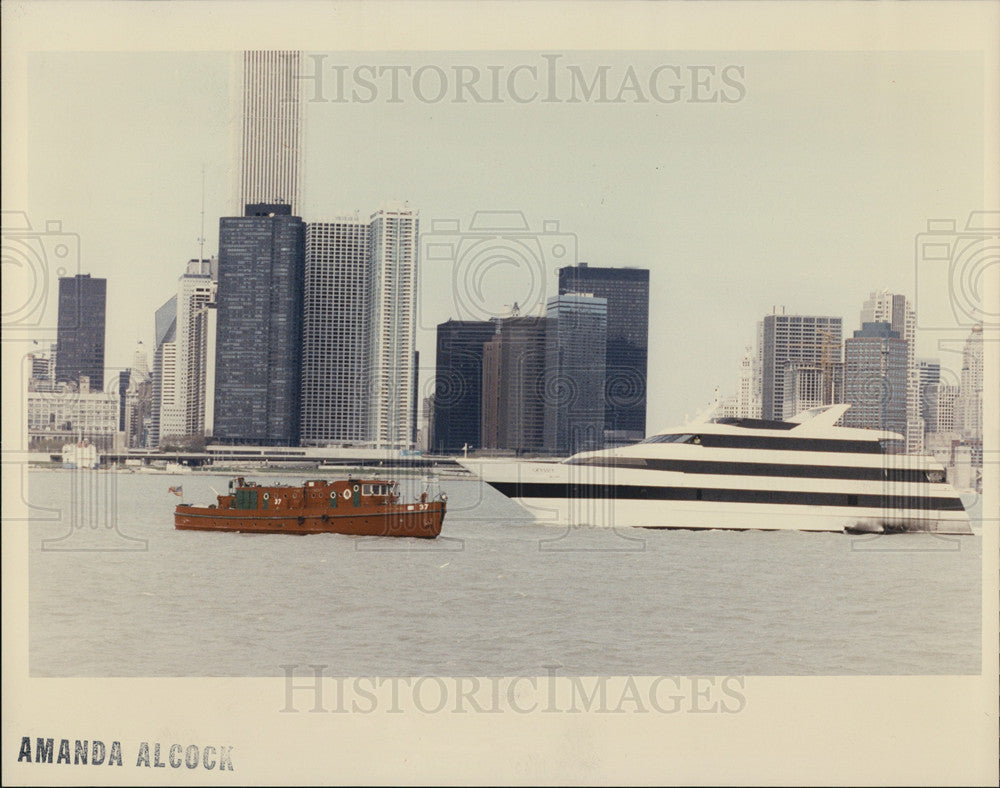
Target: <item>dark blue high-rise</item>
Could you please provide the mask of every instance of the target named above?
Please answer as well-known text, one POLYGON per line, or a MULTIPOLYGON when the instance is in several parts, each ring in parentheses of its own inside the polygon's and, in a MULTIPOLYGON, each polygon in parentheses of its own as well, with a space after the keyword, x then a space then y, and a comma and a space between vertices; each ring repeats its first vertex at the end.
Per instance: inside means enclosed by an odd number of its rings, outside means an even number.
POLYGON ((91 391, 103 391, 106 300, 106 279, 92 277, 88 274, 59 278, 59 296, 57 322, 57 347, 55 367, 55 376, 57 381, 79 385, 81 377, 88 377, 91 391))
POLYGON ((300 434, 301 361, 305 226, 301 218, 293 215, 288 204, 247 204, 244 216, 220 218, 214 425, 213 436, 217 443, 273 446, 298 445, 300 434))
POLYGON ((638 441, 645 437, 649 306, 649 270, 636 268, 592 267, 584 263, 559 269, 559 295, 575 293, 592 295, 607 300, 607 314, 605 364, 605 440, 608 445, 638 441))
POLYGON ((437 326, 436 375, 434 391, 434 409, 433 450, 439 452, 455 452, 480 446, 482 417, 482 388, 484 345, 495 337, 496 325, 493 321, 460 321, 450 320, 437 326))

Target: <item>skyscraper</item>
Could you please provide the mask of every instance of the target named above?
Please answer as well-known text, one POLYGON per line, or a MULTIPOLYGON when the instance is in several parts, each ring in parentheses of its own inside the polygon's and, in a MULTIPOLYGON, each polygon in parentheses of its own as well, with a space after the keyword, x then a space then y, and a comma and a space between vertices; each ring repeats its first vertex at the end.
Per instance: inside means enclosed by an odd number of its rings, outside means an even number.
POLYGON ((133 355, 132 370, 133 374, 138 377, 140 381, 149 379, 150 375, 148 356, 145 347, 141 341, 138 341, 133 355))
POLYGON ((917 370, 918 386, 918 401, 920 405, 920 415, 923 422, 925 437, 927 433, 932 431, 928 425, 931 415, 931 409, 929 395, 929 386, 941 383, 941 367, 939 359, 920 358, 916 360, 915 365, 917 370))
POLYGON ((936 383, 932 383, 927 386, 924 399, 926 435, 929 439, 939 433, 953 433, 955 429, 955 408, 960 392, 959 386, 936 383))
POLYGON ((886 322, 866 322, 852 337, 845 340, 845 388, 844 401, 852 405, 843 417, 844 426, 886 430, 905 435, 907 391, 907 342, 886 322))
POLYGON ((210 339, 205 321, 205 312, 209 304, 214 304, 216 290, 217 262, 213 259, 196 259, 188 261, 184 275, 179 278, 177 308, 176 349, 177 385, 176 406, 183 414, 184 422, 183 435, 195 438, 204 437, 204 419, 206 392, 206 356, 210 339))
POLYGON ((88 274, 79 274, 73 277, 60 277, 59 282, 59 295, 57 325, 57 349, 55 367, 56 382, 72 383, 79 387, 81 376, 89 377, 90 391, 103 391, 106 306, 106 280, 102 278, 93 278, 88 274))
POLYGON ((492 321, 463 321, 449 320, 437 326, 435 391, 433 401, 433 442, 428 445, 430 449, 437 452, 461 451, 465 447, 481 447, 483 361, 484 345, 494 338, 496 324, 492 321))
POLYGON ((378 446, 401 447, 412 446, 415 417, 413 395, 416 376, 415 361, 415 307, 417 266, 418 212, 402 205, 389 205, 372 215, 369 230, 370 295, 368 309, 370 384, 369 439, 378 446))
POLYGON ((295 445, 299 442, 300 420, 302 312, 305 228, 301 218, 291 215, 289 205, 259 204, 248 206, 245 216, 220 218, 214 418, 213 436, 218 442, 269 445, 295 445))
POLYGON ((803 411, 819 406, 841 402, 843 389, 843 364, 839 361, 825 365, 802 362, 789 362, 784 366, 785 376, 783 390, 783 402, 782 419, 787 421, 803 411))
POLYGON ((499 321, 499 330, 492 340, 484 345, 482 432, 481 447, 488 449, 500 449, 521 452, 542 450, 544 444, 545 364, 548 318, 526 316, 505 318, 499 321))
POLYGON ((155 312, 155 348, 153 357, 151 419, 149 438, 150 445, 154 447, 159 446, 167 439, 176 440, 184 434, 184 413, 176 407, 177 391, 176 366, 176 344, 177 296, 173 295, 155 312))
POLYGON ((302 213, 303 109, 300 74, 301 53, 296 51, 244 51, 236 68, 234 97, 242 120, 238 144, 239 166, 234 169, 240 179, 236 189, 235 203, 230 210, 235 215, 242 214, 246 205, 262 203, 287 203, 294 216, 302 213))
MULTIPOLYGON (((833 317, 775 314, 764 316, 763 322, 761 363, 762 419, 781 420, 784 414, 785 365, 792 363, 802 363, 831 369, 841 359, 842 317, 833 317)), ((832 373, 829 377, 831 385, 833 378, 832 373)))
POLYGON ((132 374, 131 370, 120 370, 118 376, 119 414, 118 431, 122 433, 126 432, 128 411, 130 405, 128 396, 131 385, 132 374))
POLYGON ((734 402, 734 416, 744 418, 760 418, 761 411, 759 358, 758 352, 748 345, 740 363, 737 392, 734 402))
POLYGON ((214 424, 214 402, 215 380, 217 311, 213 291, 212 300, 199 305, 192 315, 190 340, 191 358, 188 369, 189 379, 189 396, 187 404, 186 417, 187 433, 196 439, 212 436, 214 424))
POLYGON ((370 288, 368 225, 356 217, 307 224, 305 234, 302 383, 301 406, 301 441, 305 444, 322 444, 328 442, 364 442, 368 441, 369 386, 369 330, 367 316, 370 288))
POLYGON ((153 383, 149 367, 147 353, 144 344, 139 341, 134 352, 132 366, 129 376, 128 390, 126 394, 125 435, 125 445, 131 448, 147 447, 152 423, 153 383))
POLYGON ((544 382, 544 443, 546 450, 555 454, 573 454, 580 451, 601 449, 604 445, 605 393, 605 364, 607 321, 607 300, 587 294, 566 293, 548 300, 545 373, 544 382))
POLYGON ((861 323, 886 322, 907 344, 906 425, 902 432, 906 437, 906 453, 920 453, 923 448, 923 436, 924 428, 920 404, 920 381, 915 359, 915 346, 916 314, 911 302, 903 295, 883 290, 870 293, 869 298, 863 304, 860 317, 861 323))
POLYGON ((962 366, 958 399, 955 404, 955 429, 960 432, 964 439, 973 440, 982 440, 983 430, 983 396, 984 362, 983 329, 980 324, 973 326, 963 348, 962 366))
POLYGON ((605 419, 606 441, 611 444, 637 441, 645 437, 647 376, 649 292, 649 270, 633 268, 600 268, 581 263, 559 269, 558 291, 560 295, 571 293, 588 293, 607 300, 607 339, 605 353, 605 419))

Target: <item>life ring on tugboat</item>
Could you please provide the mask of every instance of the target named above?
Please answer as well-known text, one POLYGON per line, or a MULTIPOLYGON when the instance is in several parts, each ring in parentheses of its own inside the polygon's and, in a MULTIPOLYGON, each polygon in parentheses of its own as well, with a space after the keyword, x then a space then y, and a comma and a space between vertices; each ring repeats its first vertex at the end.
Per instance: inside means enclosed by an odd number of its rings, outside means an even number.
POLYGON ((351 492, 350 489, 345 489, 343 493, 343 496, 345 500, 349 500, 351 496, 351 492))

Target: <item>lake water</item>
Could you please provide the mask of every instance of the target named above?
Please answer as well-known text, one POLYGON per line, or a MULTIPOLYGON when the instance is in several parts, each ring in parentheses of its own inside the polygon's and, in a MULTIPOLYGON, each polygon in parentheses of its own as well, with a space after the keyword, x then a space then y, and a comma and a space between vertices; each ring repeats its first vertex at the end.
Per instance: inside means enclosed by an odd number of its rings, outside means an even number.
MULTIPOLYGON (((327 676, 544 675, 551 665, 562 675, 728 675, 977 674, 981 671, 981 537, 867 536, 796 532, 612 530, 538 525, 516 505, 476 480, 442 480, 450 504, 441 538, 432 541, 320 535, 302 537, 175 531, 172 508, 180 501, 167 488, 183 484, 183 501, 205 504, 226 487, 228 476, 55 471, 29 473, 29 502, 36 508, 30 528, 29 593, 31 675, 52 677, 283 676, 280 665, 325 664, 327 676)), ((256 481, 294 483, 305 477, 246 474, 256 481)), ((406 497, 416 495, 419 482, 400 478, 406 497)))

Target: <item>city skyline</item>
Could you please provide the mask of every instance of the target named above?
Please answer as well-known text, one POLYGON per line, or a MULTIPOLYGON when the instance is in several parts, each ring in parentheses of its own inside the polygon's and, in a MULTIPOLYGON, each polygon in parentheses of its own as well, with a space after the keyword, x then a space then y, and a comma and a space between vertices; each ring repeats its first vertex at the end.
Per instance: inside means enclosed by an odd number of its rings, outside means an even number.
MULTIPOLYGON (((28 355, 56 343, 56 277, 84 273, 107 280, 106 385, 132 364, 139 340, 153 366, 155 310, 176 294, 187 260, 218 254, 218 218, 232 215, 233 140, 240 132, 229 89, 234 55, 259 48, 324 55, 322 87, 307 81, 303 129, 303 222, 333 221, 398 198, 419 209, 422 234, 454 246, 420 280, 415 348, 421 354, 419 401, 431 393, 437 324, 482 319, 558 295, 557 269, 578 262, 650 270, 648 433, 678 423, 706 407, 715 388, 751 408, 757 324, 778 305, 795 314, 840 316, 850 338, 869 292, 883 290, 912 299, 917 316, 915 357, 940 364, 939 383, 927 381, 927 424, 953 432, 962 379, 984 370, 981 529, 971 538, 845 536, 841 540, 769 533, 636 532, 636 543, 604 530, 596 553, 580 529, 528 528, 462 519, 472 482, 447 481, 453 527, 433 546, 450 552, 375 552, 350 543, 341 562, 296 539, 279 546, 297 554, 276 580, 310 580, 305 599, 321 601, 331 575, 370 589, 364 611, 313 604, 291 636, 287 611, 267 601, 264 619, 246 618, 247 596, 216 591, 267 574, 275 556, 244 539, 223 539, 208 552, 165 548, 196 537, 170 531, 163 516, 179 501, 211 500, 208 477, 192 473, 177 498, 164 477, 89 472, 91 497, 108 504, 90 514, 66 488, 72 472, 31 472, 11 462, 5 599, 13 648, 6 656, 13 752, 20 737, 84 737, 119 741, 132 774, 137 743, 156 739, 225 749, 241 782, 304 781, 331 774, 362 781, 732 781, 949 782, 985 785, 996 780, 996 716, 982 713, 996 698, 998 274, 994 244, 951 276, 956 243, 972 213, 998 209, 999 7, 994 3, 643 3, 436 3, 26 3, 4 3, 4 209, 24 214, 3 242, 45 265, 40 281, 4 265, 7 400, 16 401, 28 355), (484 278, 452 276, 476 211, 521 211, 530 230, 544 236, 539 265, 490 267, 484 278), (371 583, 379 566, 431 578, 423 602, 443 628, 415 630, 439 663, 400 643, 393 610, 420 624, 397 582, 371 583), (114 555, 45 551, 75 525, 119 530, 139 551, 114 555), (588 84, 606 72, 608 99, 569 100, 573 66, 588 84), (425 733, 374 750, 372 729, 389 734, 417 726, 425 733), (648 91, 656 73, 665 98, 676 65, 683 95, 661 104, 648 91), (981 341, 972 338, 968 304, 986 297, 981 341), (312 673, 323 680, 323 709, 357 713, 313 714, 312 673), (457 82, 468 78, 485 100, 453 101, 457 82), (697 79, 731 101, 691 102, 697 79), (557 59, 559 102, 544 103, 552 58, 557 59), (629 76, 650 101, 615 100, 629 76), (652 597, 667 614, 644 615, 635 603, 652 597), (262 634, 248 650, 232 634, 255 628, 262 634), (111 605, 78 605, 90 586, 111 605), (174 615, 188 596, 202 620, 174 615), (352 675, 379 697, 350 693, 352 675), (190 563, 200 555, 207 570, 200 585, 190 563), (99 637, 116 620, 128 637, 99 637), (191 724, 193 702, 206 708, 203 723, 191 724), (433 103, 440 72, 449 95, 433 103), (420 69, 426 101, 411 90, 420 69), (920 252, 931 235, 937 257, 920 252), (554 259, 560 243, 575 259, 554 259)), ((22 783, 63 765, 9 764, 22 783)), ((961 464, 970 472, 976 449, 964 446, 961 464)), ((16 440, 15 408, 4 437, 16 440)))
MULTIPOLYGON (((557 292, 556 269, 567 262, 650 269, 650 343, 659 345, 664 363, 651 365, 649 430, 680 420, 709 403, 713 387, 731 390, 743 347, 753 338, 753 323, 776 303, 800 313, 842 315, 848 331, 860 297, 881 288, 912 295, 921 313, 912 242, 930 218, 950 217, 962 224, 981 188, 982 172, 969 123, 978 111, 975 91, 959 78, 971 64, 961 56, 935 56, 933 65, 904 53, 874 60, 868 54, 803 56, 799 75, 782 68, 788 58, 773 53, 741 53, 740 58, 716 56, 712 62, 736 60, 747 65, 746 98, 732 105, 677 105, 663 118, 642 105, 521 107, 512 119, 490 114, 490 107, 442 104, 428 121, 427 105, 414 100, 402 104, 306 103, 305 206, 303 221, 322 221, 397 197, 421 208, 423 235, 434 238, 436 220, 450 220, 461 236, 476 211, 516 208, 542 237, 548 219, 575 242, 574 260, 556 260, 543 248, 537 265, 490 270, 486 304, 469 304, 472 285, 454 273, 455 264, 422 262, 415 346, 424 361, 417 397, 430 393, 435 326, 447 319, 480 318, 476 311, 500 314, 515 301, 539 305, 557 292), (949 106, 944 128, 900 143, 894 130, 917 117, 929 95, 949 106), (818 126, 800 109, 798 101, 813 100, 818 93, 846 108, 836 125, 818 126), (874 122, 864 114, 884 98, 884 77, 907 87, 890 117, 874 122), (907 157, 942 161, 955 164, 936 176, 934 188, 914 180, 907 157), (563 144, 589 118, 588 135, 571 150, 601 150, 600 158, 584 168, 563 144), (505 141, 526 130, 533 141, 525 154, 505 168, 505 141), (843 156, 838 172, 817 169, 808 156, 823 145, 843 156), (496 176, 487 188, 465 174, 482 159, 496 176), (773 183, 775 191, 762 203, 752 183, 773 183), (945 154, 943 138, 950 135, 970 145, 948 145, 964 155, 945 154), (680 341, 691 324, 699 326, 701 342, 680 341), (851 85, 840 86, 821 67, 826 62, 851 85), (869 149, 846 144, 862 132, 872 141, 869 149), (663 144, 663 130, 683 141, 682 149, 663 144), (442 182, 440 172, 456 169, 463 177, 442 182), (627 128, 635 145, 615 143, 627 128), (727 118, 742 125, 742 133, 728 132, 727 118), (913 194, 894 206, 889 193, 913 194), (717 158, 722 152, 730 173, 721 174, 717 158), (491 134, 465 134, 468 124, 491 134), (770 118, 780 105, 781 126, 770 118)), ((108 337, 109 373, 126 366, 137 338, 150 343, 153 313, 187 260, 196 255, 200 219, 202 162, 206 162, 206 257, 218 249, 212 220, 226 214, 232 120, 210 109, 229 96, 228 55, 72 55, 38 54, 31 74, 46 102, 29 103, 32 142, 86 183, 91 168, 141 153, 104 150, 87 117, 70 121, 62 114, 85 95, 132 123, 152 124, 160 130, 151 142, 170 157, 174 171, 149 169, 159 191, 171 189, 162 210, 132 219, 133 234, 158 240, 153 258, 110 228, 111 213, 127 209, 118 197, 104 210, 82 207, 72 186, 34 178, 29 212, 36 223, 55 216, 82 238, 81 269, 100 277, 113 259, 138 261, 109 278, 109 325, 123 327, 108 337), (180 80, 161 109, 124 103, 152 75, 180 80), (93 164, 68 158, 66 131, 74 131, 96 149, 93 164), (122 86, 95 97, 86 75, 122 86), (190 76, 200 89, 181 98, 180 83, 190 76), (189 107, 181 134, 175 112, 189 107), (189 116, 204 118, 192 135, 189 116), (66 107, 55 97, 74 92, 66 107), (80 61, 67 77, 66 60, 80 61)), ((938 349, 937 342, 956 334, 921 332, 918 326, 916 355, 939 356, 944 367, 960 368, 961 346, 938 349)), ((646 67, 659 61, 648 53, 636 53, 618 61, 646 67)), ((591 71, 601 63, 592 56, 571 58, 591 71)), ((354 56, 310 60, 327 68, 354 56)), ((517 63, 537 56, 503 54, 504 63, 517 63)), ((122 196, 135 192, 136 182, 123 179, 122 196)), ((389 52, 386 64, 415 59, 389 52)), ((458 61, 450 55, 438 58, 444 68, 458 61)), ((935 281, 935 296, 948 299, 935 281)))

